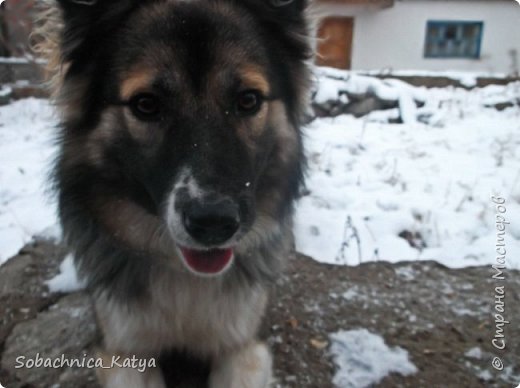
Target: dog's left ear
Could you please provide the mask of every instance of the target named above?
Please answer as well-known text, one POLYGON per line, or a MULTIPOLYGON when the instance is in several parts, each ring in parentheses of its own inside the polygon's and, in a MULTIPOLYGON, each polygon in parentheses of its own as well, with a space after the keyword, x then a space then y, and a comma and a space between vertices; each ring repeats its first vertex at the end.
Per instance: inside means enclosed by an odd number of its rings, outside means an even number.
POLYGON ((253 14, 263 21, 273 25, 279 25, 287 29, 294 28, 295 24, 300 25, 304 22, 304 12, 307 6, 308 0, 234 0, 251 9, 253 14))
POLYGON ((267 0, 270 4, 271 6, 276 8, 299 12, 303 11, 305 7, 305 1, 299 0, 267 0))
POLYGON ((62 55, 66 61, 85 61, 85 59, 91 57, 95 50, 106 37, 112 26, 124 18, 127 11, 138 4, 139 0, 56 0, 62 13, 63 23, 64 27, 62 33, 61 44, 62 42, 62 55))
POLYGON ((261 0, 266 2, 271 11, 272 15, 276 17, 281 21, 289 22, 294 21, 301 21, 305 10, 307 6, 307 0, 261 0))

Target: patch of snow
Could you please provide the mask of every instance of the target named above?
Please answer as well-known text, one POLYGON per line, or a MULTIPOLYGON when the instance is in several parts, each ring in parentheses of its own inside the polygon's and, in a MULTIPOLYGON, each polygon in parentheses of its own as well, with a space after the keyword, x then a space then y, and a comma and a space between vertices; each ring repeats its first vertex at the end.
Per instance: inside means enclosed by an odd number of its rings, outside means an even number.
POLYGON ((316 68, 315 73, 318 77, 318 81, 316 85, 317 91, 315 102, 324 102, 330 100, 337 99, 342 91, 355 95, 373 94, 377 96, 382 100, 395 101, 399 99, 401 94, 405 89, 402 87, 397 87, 393 84, 390 84, 383 80, 368 76, 359 75, 349 72, 343 72, 339 73, 326 68, 316 68))
POLYGON ((417 111, 415 102, 412 95, 410 93, 402 92, 399 96, 399 107, 401 119, 404 124, 414 124, 417 120, 417 111))
POLYGON ((415 365, 410 362, 407 351, 399 347, 390 348, 386 344, 384 340, 381 336, 371 333, 365 329, 357 329, 359 330, 341 331, 330 335, 332 343, 331 348, 331 352, 335 363, 338 369, 333 379, 335 386, 342 388, 361 388, 370 386, 377 383, 391 373, 398 373, 405 376, 413 374, 418 371, 415 365))
POLYGON ((474 347, 465 352, 465 357, 476 359, 482 359, 482 350, 479 348, 481 347, 474 347))
POLYGON ((357 288, 357 286, 354 286, 342 294, 342 297, 347 300, 354 300, 358 298, 359 296, 359 291, 357 288))
MULTIPOLYGON (((458 78, 458 81, 464 86, 469 88, 474 87, 477 85, 477 77, 476 77, 472 75, 464 74, 458 78)), ((450 77, 453 78, 455 77, 450 77)))
POLYGON ((392 120, 396 120, 400 118, 400 110, 396 108, 396 109, 379 110, 373 111, 368 114, 364 117, 367 122, 374 122, 387 123, 391 121, 392 120))
POLYGON ((0 63, 5 64, 23 64, 36 63, 43 64, 46 62, 40 59, 36 59, 28 57, 0 57, 0 63))
POLYGON ((477 377, 485 381, 491 380, 493 377, 493 376, 490 371, 486 369, 487 370, 482 370, 478 372, 477 377))
POLYGON ((319 84, 319 86, 316 92, 314 99, 315 102, 320 104, 325 103, 329 101, 334 101, 338 100, 341 90, 344 84, 344 81, 337 80, 329 78, 321 78, 319 84))
POLYGON ((47 280, 47 285, 51 292, 62 292, 67 293, 77 291, 83 289, 86 285, 81 281, 79 280, 76 268, 74 262, 73 256, 68 254, 60 266, 60 273, 56 276, 48 281, 47 280))
POLYGON ((426 87, 418 87, 397 79, 393 79, 389 78, 390 79, 384 79, 385 84, 397 89, 401 90, 401 93, 405 93, 410 95, 413 99, 418 101, 425 102, 428 96, 427 89, 426 87))
POLYGON ((461 316, 477 316, 480 314, 478 313, 480 312, 476 311, 462 307, 456 306, 455 305, 452 309, 452 310, 456 315, 461 316))
POLYGON ((62 229, 60 224, 57 224, 50 226, 47 228, 38 233, 38 237, 43 239, 57 242, 61 241, 63 236, 62 229))
POLYGON ((4 97, 8 96, 12 94, 12 88, 8 86, 4 86, 0 87, 0 97, 4 97))
POLYGON ((402 267, 396 268, 395 271, 396 275, 405 280, 413 280, 418 275, 412 266, 404 266, 402 267))
POLYGON ((76 319, 82 318, 87 312, 87 308, 83 307, 77 307, 75 308, 69 308, 67 312, 71 318, 76 319))
POLYGON ((15 102, 6 106, 0 107, 0 264, 15 254, 36 235, 44 230, 57 224, 55 208, 46 192, 48 185, 47 180, 49 165, 55 153, 55 147, 52 140, 54 133, 55 120, 52 109, 47 101, 32 98, 15 102))

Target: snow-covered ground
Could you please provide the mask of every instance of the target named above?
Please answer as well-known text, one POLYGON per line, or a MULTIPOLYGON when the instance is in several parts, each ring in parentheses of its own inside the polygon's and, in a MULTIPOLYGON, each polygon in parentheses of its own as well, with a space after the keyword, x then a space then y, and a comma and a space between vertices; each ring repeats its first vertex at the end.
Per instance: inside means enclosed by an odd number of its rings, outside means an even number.
MULTIPOLYGON (((356 265, 363 261, 384 260, 390 261, 434 259, 450 267, 461 267, 494 263, 496 259, 495 206, 491 200, 491 194, 506 198, 507 219, 512 223, 506 229, 508 267, 520 268, 520 225, 517 221, 520 215, 520 108, 512 107, 500 112, 487 106, 520 98, 520 83, 504 86, 490 86, 469 91, 457 88, 421 89, 426 105, 413 113, 426 123, 414 121, 403 124, 387 124, 387 117, 399 117, 399 110, 374 112, 360 120, 348 115, 315 120, 306 131, 306 144, 309 161, 308 194, 298 204, 296 219, 296 245, 298 250, 318 260, 329 263, 356 265), (412 247, 400 234, 407 234, 417 247, 412 247)), ((392 93, 371 81, 369 87, 395 99, 399 95, 392 93)), ((325 89, 341 88, 341 81, 325 80, 325 89)), ((336 92, 319 88, 318 95, 329 96, 336 92)), ((353 85, 367 84, 366 76, 353 85)))
POLYGON ((30 242, 35 234, 48 234, 56 224, 56 218, 50 195, 48 193, 48 180, 49 166, 55 151, 52 140, 54 132, 55 121, 52 109, 46 101, 34 99, 26 99, 0 108, 0 264, 18 252, 26 243, 30 242))
MULTIPOLYGON (((506 198, 507 217, 511 223, 507 226, 506 241, 509 267, 520 268, 520 224, 516 222, 520 213, 520 108, 512 107, 500 112, 487 106, 499 102, 511 101, 520 96, 520 83, 504 86, 493 86, 469 91, 453 88, 434 89, 404 88, 397 83, 398 89, 426 101, 426 105, 413 112, 413 117, 422 117, 425 123, 413 120, 404 124, 388 124, 386 118, 400 114, 395 111, 376 112, 359 119, 347 115, 315 120, 306 130, 306 147, 309 161, 308 194, 298 204, 295 227, 297 248, 317 260, 329 263, 356 265, 363 261, 378 260, 398 261, 403 260, 434 259, 451 267, 489 264, 495 261, 495 208, 489 196, 497 194, 506 198), (398 234, 408 233, 408 240, 414 240, 415 248, 398 234)), ((49 104, 44 100, 27 99, 0 108, 0 263, 12 256, 35 235, 55 230, 56 220, 50 194, 46 192, 48 167, 55 149, 52 142, 56 122, 49 104)), ((364 77, 349 86, 360 89, 368 87, 378 90, 388 98, 401 98, 399 94, 364 77)))

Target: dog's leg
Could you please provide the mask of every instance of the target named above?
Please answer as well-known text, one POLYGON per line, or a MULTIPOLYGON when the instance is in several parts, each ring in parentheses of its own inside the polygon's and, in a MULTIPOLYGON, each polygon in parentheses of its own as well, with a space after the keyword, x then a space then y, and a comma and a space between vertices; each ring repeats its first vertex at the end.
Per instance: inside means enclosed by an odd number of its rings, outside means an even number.
POLYGON ((270 353, 265 344, 254 342, 233 353, 228 355, 214 364, 210 377, 210 388, 265 388, 269 387, 272 376, 272 359, 270 353))
MULTIPOLYGON (((143 371, 137 369, 120 367, 113 364, 113 356, 106 353, 98 351, 97 353, 97 357, 102 359, 104 368, 96 370, 101 385, 105 388, 166 388, 166 386, 160 368, 148 368, 143 371)), ((122 355, 118 362, 119 364, 123 362, 124 358, 122 355)))

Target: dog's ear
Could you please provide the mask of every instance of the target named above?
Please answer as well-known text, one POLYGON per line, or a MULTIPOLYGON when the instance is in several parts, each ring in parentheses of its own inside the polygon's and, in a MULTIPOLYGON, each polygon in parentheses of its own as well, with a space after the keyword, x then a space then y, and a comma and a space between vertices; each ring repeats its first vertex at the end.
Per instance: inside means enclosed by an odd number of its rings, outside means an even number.
POLYGON ((304 12, 307 6, 307 0, 259 0, 264 3, 264 7, 267 8, 264 12, 264 16, 268 16, 273 21, 277 21, 283 24, 289 28, 295 24, 293 23, 300 24, 304 19, 304 12))
POLYGON ((266 0, 270 6, 276 9, 289 15, 296 16, 300 14, 305 10, 307 3, 305 0, 266 0))
POLYGON ((85 42, 91 27, 91 20, 97 6, 97 0, 57 0, 62 12, 63 26, 61 41, 61 49, 63 58, 67 61, 73 60, 73 54, 77 53, 77 51, 85 42))
POLYGON ((304 22, 304 12, 307 6, 308 0, 234 0, 249 8, 255 16, 270 24, 283 26, 288 29, 293 28, 295 24, 300 25, 304 22))
POLYGON ((81 60, 93 53, 96 45, 100 45, 106 37, 111 27, 117 24, 131 8, 137 4, 139 0, 56 0, 62 12, 63 26, 61 41, 61 46, 62 56, 64 60, 73 62, 77 60, 81 60))
POLYGON ((306 15, 306 10, 310 0, 235 0, 249 8, 251 12, 264 26, 267 32, 274 41, 278 42, 288 54, 297 57, 303 56, 308 57, 310 53, 307 37, 308 35, 308 27, 306 15))

